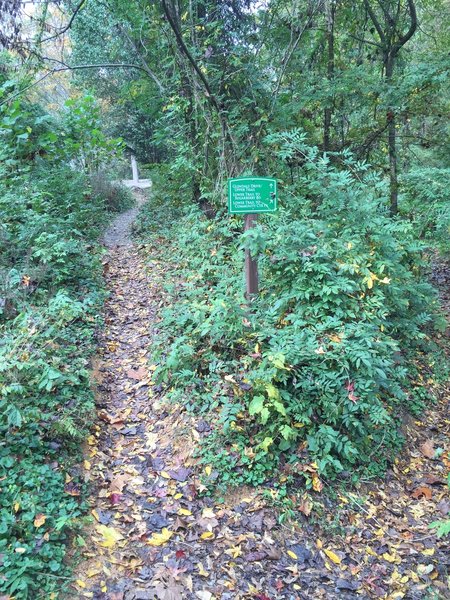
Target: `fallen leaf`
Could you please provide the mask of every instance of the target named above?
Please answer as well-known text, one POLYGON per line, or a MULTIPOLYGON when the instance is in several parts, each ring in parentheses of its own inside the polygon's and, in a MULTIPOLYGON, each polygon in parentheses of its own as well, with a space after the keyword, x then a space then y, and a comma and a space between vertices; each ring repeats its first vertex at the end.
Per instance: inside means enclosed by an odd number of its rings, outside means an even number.
POLYGON ((192 512, 190 510, 182 508, 181 507, 178 511, 178 514, 184 516, 188 516, 192 515, 192 512))
POLYGON ((46 521, 47 516, 42 513, 38 513, 40 514, 37 514, 34 520, 34 526, 37 528, 41 527, 46 521))
POLYGON ((340 564, 341 563, 341 559, 336 553, 331 550, 327 549, 323 549, 324 552, 331 561, 336 564, 340 564))
POLYGON ((320 479, 318 475, 315 472, 312 476, 312 484, 313 490, 317 492, 321 492, 323 488, 323 484, 320 479))
POLYGON ((420 449, 423 455, 431 460, 434 456, 435 452, 434 445, 434 441, 430 439, 431 440, 426 440, 420 447, 420 449))
POLYGON ((432 498, 433 493, 431 488, 425 486, 421 486, 417 488, 416 488, 412 494, 410 495, 414 498, 419 499, 422 497, 426 498, 428 500, 432 498))
POLYGON ((100 522, 100 517, 96 509, 92 509, 94 510, 91 510, 91 513, 98 522, 100 522))
POLYGON ((125 474, 120 474, 112 479, 110 486, 110 489, 111 493, 122 493, 123 490, 127 483, 129 479, 129 475, 125 474))
POLYGON ((397 561, 398 559, 398 558, 395 552, 390 553, 386 552, 381 556, 388 562, 393 563, 397 561))
POLYGON ((209 574, 205 569, 202 563, 201 562, 197 564, 197 566, 199 574, 200 575, 204 577, 209 577, 209 574))
POLYGON ((120 540, 124 539, 122 534, 114 528, 105 526, 100 524, 96 526, 96 531, 101 535, 103 539, 100 543, 101 546, 107 548, 113 548, 116 544, 120 540))
POLYGON ((233 558, 236 558, 242 555, 242 551, 240 547, 241 546, 235 546, 225 550, 225 553, 233 558))
POLYGON ((209 531, 205 531, 207 532, 202 533, 200 537, 201 539, 206 540, 210 539, 214 537, 214 533, 209 531))
POLYGON ((293 551, 289 550, 288 549, 287 553, 292 559, 297 560, 298 557, 297 556, 293 551))
POLYGON ((143 379, 147 376, 147 372, 145 368, 145 367, 142 366, 137 369, 131 369, 126 372, 127 376, 132 379, 139 381, 143 379))
POLYGON ((172 537, 174 532, 167 529, 168 528, 163 528, 161 532, 162 533, 154 533, 151 538, 147 539, 147 543, 152 546, 160 546, 164 544, 172 537))

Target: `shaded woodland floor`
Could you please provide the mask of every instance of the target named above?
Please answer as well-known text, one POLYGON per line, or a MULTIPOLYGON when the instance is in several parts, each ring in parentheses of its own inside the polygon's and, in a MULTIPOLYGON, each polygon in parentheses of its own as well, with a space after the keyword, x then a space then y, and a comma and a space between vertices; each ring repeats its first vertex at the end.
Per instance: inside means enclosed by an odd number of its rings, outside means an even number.
MULTIPOLYGON (((323 494, 314 494, 299 507, 298 522, 279 525, 275 509, 269 506, 260 489, 232 489, 225 498, 215 499, 205 495, 204 479, 214 481, 214 470, 197 465, 193 454, 200 438, 209 434, 209 424, 186 413, 182 406, 165 405, 161 389, 152 382, 151 339, 158 327, 158 312, 164 304, 164 262, 160 260, 161 249, 130 243, 129 230, 135 211, 116 221, 105 237, 109 250, 104 270, 110 292, 105 308, 105 328, 102 333, 94 373, 97 389, 98 420, 86 447, 86 477, 92 486, 92 523, 85 532, 86 545, 68 598, 90 598, 108 600, 184 599, 217 600, 333 599, 374 598, 421 600, 448 597, 448 542, 436 538, 428 523, 445 517, 449 509, 446 478, 450 464, 448 446, 448 394, 441 390, 440 401, 419 419, 405 418, 405 432, 408 442, 396 463, 381 481, 362 483, 356 491, 339 494, 333 501, 323 494)), ((444 291, 449 282, 445 270, 436 272, 437 282, 444 291)))

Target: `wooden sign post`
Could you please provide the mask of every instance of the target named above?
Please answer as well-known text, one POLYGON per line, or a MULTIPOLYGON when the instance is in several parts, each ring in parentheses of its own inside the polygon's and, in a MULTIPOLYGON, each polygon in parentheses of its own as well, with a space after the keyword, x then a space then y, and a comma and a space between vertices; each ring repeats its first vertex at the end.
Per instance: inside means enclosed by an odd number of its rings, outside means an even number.
MULTIPOLYGON (((268 213, 276 211, 278 199, 277 194, 277 180, 264 177, 241 177, 228 180, 228 208, 230 214, 245 214, 244 232, 256 226, 257 213, 268 213)), ((250 250, 245 250, 245 268, 246 296, 248 300, 259 293, 259 288, 258 267, 256 258, 251 256, 250 250)))
MULTIPOLYGON (((245 252, 245 268, 246 290, 246 296, 248 300, 253 296, 259 294, 259 277, 257 260, 251 256, 250 250, 246 249, 245 252)), ((256 226, 257 214, 246 214, 244 219, 244 232, 256 226)))

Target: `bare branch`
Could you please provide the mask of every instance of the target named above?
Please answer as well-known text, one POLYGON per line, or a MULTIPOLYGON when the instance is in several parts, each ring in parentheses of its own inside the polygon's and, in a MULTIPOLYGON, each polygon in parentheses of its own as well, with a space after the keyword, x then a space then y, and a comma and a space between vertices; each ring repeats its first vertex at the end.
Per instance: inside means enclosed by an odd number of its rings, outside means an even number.
POLYGON ((127 39, 131 46, 132 46, 141 62, 144 69, 147 74, 151 77, 158 87, 161 94, 165 93, 165 89, 162 83, 150 68, 135 43, 129 35, 127 31, 117 22, 117 26, 119 30, 127 39))
POLYGON ((67 25, 53 35, 46 38, 41 41, 41 43, 45 43, 46 42, 54 39, 58 37, 63 34, 70 29, 76 16, 86 2, 86 0, 81 0, 75 9, 67 25))

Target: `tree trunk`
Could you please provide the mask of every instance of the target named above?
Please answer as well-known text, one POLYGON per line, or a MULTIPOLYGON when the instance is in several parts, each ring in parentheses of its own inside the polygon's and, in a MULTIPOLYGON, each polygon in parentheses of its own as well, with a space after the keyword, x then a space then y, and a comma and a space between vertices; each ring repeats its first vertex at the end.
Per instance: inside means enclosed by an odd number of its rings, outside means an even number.
MULTIPOLYGON (((393 217, 398 213, 398 177, 397 162, 396 139, 396 124, 395 107, 389 106, 387 113, 388 135, 388 149, 389 163, 390 185, 390 212, 393 217)), ((391 52, 385 62, 385 78, 389 88, 391 88, 395 57, 391 52)))

